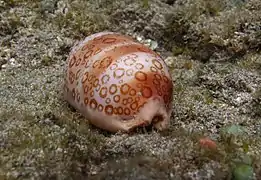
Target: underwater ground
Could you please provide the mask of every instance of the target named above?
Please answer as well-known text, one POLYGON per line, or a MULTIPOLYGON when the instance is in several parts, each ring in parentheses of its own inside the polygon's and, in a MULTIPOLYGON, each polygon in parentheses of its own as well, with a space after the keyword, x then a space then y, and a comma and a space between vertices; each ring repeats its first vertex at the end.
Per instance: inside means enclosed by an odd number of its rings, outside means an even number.
POLYGON ((238 180, 253 179, 261 179, 261 12, 261 0, 255 0, 94 0, 0 0, 0 179, 120 179, 138 180, 157 179, 217 179, 234 179, 238 180), (162 133, 149 129, 140 129, 130 134, 111 134, 89 125, 87 121, 64 101, 62 95, 63 71, 70 49, 76 41, 96 32, 105 30, 118 32, 129 35, 152 48, 162 56, 171 70, 174 83, 174 104, 170 128, 162 133))

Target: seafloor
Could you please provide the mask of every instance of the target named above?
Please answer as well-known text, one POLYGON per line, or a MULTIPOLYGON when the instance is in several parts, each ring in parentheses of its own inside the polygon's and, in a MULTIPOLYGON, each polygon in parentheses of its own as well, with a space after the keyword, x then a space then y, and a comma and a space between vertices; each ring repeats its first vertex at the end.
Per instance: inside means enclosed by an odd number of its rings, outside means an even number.
POLYGON ((134 180, 163 179, 261 179, 261 7, 261 0, 113 0, 0 0, 0 171, 0 179, 130 179, 134 180), (162 132, 149 129, 142 129, 130 134, 109 134, 92 126, 63 100, 62 95, 63 70, 67 56, 74 43, 93 33, 106 30, 118 32, 130 35, 158 52, 165 60, 171 70, 174 83, 174 103, 170 129, 162 132), (207 148, 202 139, 207 136, 216 143, 217 148, 207 148))

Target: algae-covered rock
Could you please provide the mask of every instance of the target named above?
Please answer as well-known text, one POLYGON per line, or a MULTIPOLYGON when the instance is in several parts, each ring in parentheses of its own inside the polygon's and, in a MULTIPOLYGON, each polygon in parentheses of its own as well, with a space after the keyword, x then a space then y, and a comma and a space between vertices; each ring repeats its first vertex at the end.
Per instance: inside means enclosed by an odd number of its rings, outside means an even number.
POLYGON ((224 136, 240 136, 245 135, 246 131, 242 126, 238 125, 233 125, 225 127, 221 130, 223 131, 220 133, 224 136))
POLYGON ((249 165, 244 164, 240 164, 238 165, 237 165, 233 171, 233 179, 236 180, 252 180, 254 175, 253 176, 254 172, 253 168, 249 165))

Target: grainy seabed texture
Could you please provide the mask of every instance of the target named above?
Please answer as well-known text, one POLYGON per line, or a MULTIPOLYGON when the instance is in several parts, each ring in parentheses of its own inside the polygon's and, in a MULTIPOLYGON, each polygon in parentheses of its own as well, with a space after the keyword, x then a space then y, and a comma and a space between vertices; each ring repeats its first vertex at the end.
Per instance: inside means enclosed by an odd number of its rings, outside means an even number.
POLYGON ((261 57, 260 53, 261 43, 261 0, 112 0, 0 0, 0 179, 130 179, 134 180, 161 179, 261 179, 261 57), (151 129, 140 129, 130 134, 110 134, 89 125, 88 121, 66 103, 62 97, 63 72, 66 59, 73 44, 91 34, 105 30, 118 32, 129 35, 152 48, 162 56, 170 68, 174 82, 174 97, 173 112, 170 128, 162 133, 151 129), (205 136, 216 143, 217 148, 207 148, 203 142, 205 136))

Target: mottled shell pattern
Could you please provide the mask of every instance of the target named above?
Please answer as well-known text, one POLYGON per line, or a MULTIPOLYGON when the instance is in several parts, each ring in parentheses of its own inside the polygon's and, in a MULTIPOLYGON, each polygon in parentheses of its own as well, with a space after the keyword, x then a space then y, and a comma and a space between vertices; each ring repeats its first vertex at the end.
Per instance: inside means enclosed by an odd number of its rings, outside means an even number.
POLYGON ((165 129, 169 123, 172 106, 172 98, 173 86, 170 74, 166 65, 159 55, 144 45, 127 36, 112 32, 100 32, 87 37, 87 38, 73 47, 67 61, 64 89, 64 97, 74 108, 80 112, 94 125, 98 127, 112 132, 123 131, 129 131, 136 127, 152 124, 156 129, 161 130, 165 129))

